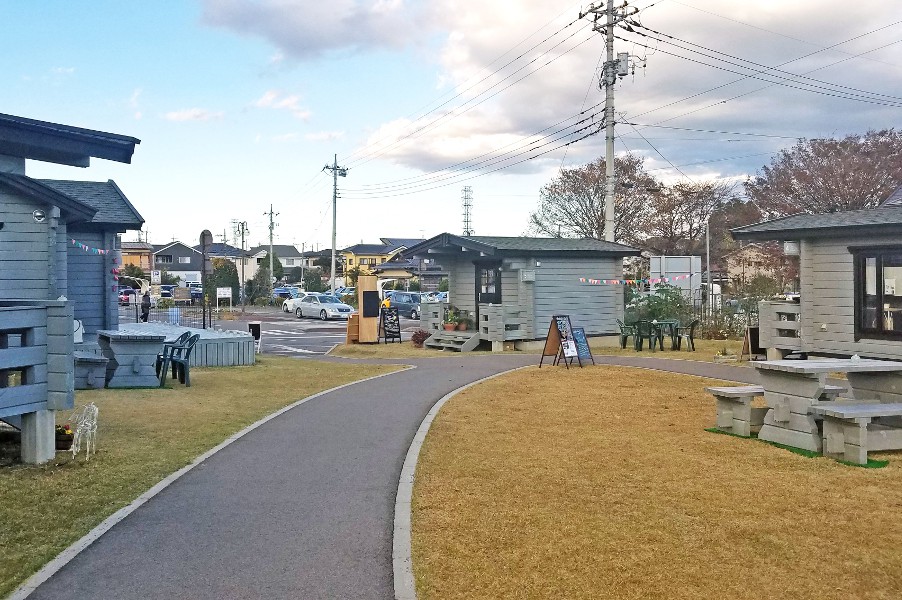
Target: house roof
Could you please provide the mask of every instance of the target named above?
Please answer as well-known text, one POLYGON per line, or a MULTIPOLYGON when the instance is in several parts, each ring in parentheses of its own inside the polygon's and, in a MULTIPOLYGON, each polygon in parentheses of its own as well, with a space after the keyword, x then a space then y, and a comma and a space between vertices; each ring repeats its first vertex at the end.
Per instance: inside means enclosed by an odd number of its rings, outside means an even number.
POLYGON ((384 244, 366 244, 360 243, 345 248, 340 252, 349 252, 360 255, 361 254, 375 255, 384 254, 388 254, 395 250, 398 246, 392 246, 384 244))
POLYGON ((459 236, 448 233, 443 233, 403 251, 402 256, 407 257, 430 254, 470 252, 485 256, 547 255, 551 254, 566 255, 618 256, 630 256, 639 255, 641 251, 626 245, 589 238, 539 238, 517 237, 475 236, 459 236))
POLYGON ((121 242, 120 246, 122 250, 140 250, 153 251, 155 247, 151 244, 146 242, 142 242, 121 242))
MULTIPOLYGON (((275 256, 282 258, 292 258, 299 257, 302 255, 294 245, 279 245, 273 244, 273 252, 275 256)), ((254 256, 261 253, 264 255, 269 252, 269 244, 265 245, 261 245, 253 248, 248 251, 248 256, 254 256)))
POLYGON ((115 183, 111 180, 104 182, 53 180, 36 180, 44 185, 81 202, 96 210, 92 223, 116 225, 123 226, 128 229, 140 229, 145 221, 115 183))
POLYGON ((89 166, 91 157, 106 159, 124 163, 130 163, 136 145, 140 143, 138 139, 131 137, 5 114, 0 114, 0 154, 60 164, 82 167, 89 166))
POLYGON ((425 241, 421 238, 394 238, 384 237, 379 239, 387 246, 390 246, 393 250, 403 246, 408 248, 425 241))
POLYGON ((738 240, 792 240, 823 237, 839 234, 849 235, 888 234, 902 234, 902 206, 884 204, 882 207, 822 214, 798 214, 736 228, 730 230, 731 235, 738 240))
POLYGON ((90 222, 97 212, 96 209, 66 194, 60 192, 24 175, 5 173, 0 173, 0 185, 7 187, 22 195, 44 203, 56 206, 74 220, 90 222))
POLYGON ((880 207, 889 207, 902 206, 902 185, 901 185, 895 189, 895 190, 888 198, 881 203, 880 207))
POLYGON ((161 252, 169 249, 175 246, 180 246, 186 250, 197 254, 201 254, 199 251, 179 241, 174 241, 167 244, 159 245, 154 245, 155 250, 154 250, 153 254, 157 254, 161 252))
MULTIPOLYGON (((242 250, 240 249, 225 243, 215 243, 211 244, 208 256, 223 257, 240 257, 242 254, 242 250)), ((201 251, 201 247, 199 244, 192 247, 197 251, 201 251)))

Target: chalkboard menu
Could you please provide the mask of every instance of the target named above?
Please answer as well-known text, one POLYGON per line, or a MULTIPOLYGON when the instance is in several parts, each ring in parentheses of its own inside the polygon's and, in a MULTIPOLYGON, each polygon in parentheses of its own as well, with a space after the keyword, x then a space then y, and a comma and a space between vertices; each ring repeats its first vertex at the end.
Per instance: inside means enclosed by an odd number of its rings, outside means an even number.
POLYGON ((386 343, 392 340, 396 340, 401 344, 401 333, 398 308, 393 307, 382 308, 380 320, 380 332, 386 343))
POLYGON ((581 359, 574 336, 574 332, 568 315, 555 315, 552 318, 539 366, 541 367, 545 356, 555 356, 553 364, 558 364, 560 359, 564 357, 564 363, 569 369, 569 363, 567 359, 576 358, 582 367, 581 359))
POLYGON ((379 309, 380 305, 379 294, 377 291, 363 291, 362 293, 363 297, 362 316, 371 318, 379 316, 379 309))
POLYGON ((573 336, 576 346, 578 358, 592 360, 592 363, 595 364, 586 336, 585 331, 583 327, 573 327, 573 336))

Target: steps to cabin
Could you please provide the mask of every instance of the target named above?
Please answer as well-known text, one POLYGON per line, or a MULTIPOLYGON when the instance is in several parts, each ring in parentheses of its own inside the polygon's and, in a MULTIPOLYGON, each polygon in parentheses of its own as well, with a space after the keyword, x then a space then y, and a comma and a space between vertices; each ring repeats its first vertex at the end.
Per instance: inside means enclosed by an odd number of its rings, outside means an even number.
POLYGON ((480 339, 478 331, 448 331, 440 330, 435 332, 424 343, 425 347, 429 348, 465 352, 474 350, 479 345, 480 339))

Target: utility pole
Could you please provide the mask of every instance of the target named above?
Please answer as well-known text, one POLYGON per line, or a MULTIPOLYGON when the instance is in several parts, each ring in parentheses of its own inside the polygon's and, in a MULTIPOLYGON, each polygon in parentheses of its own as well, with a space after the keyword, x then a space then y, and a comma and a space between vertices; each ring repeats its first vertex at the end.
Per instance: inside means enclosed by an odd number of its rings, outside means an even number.
POLYGON ((241 242, 241 252, 240 256, 241 260, 241 269, 240 294, 243 314, 245 312, 246 302, 246 297, 245 288, 246 284, 245 273, 246 258, 245 243, 245 238, 248 232, 247 226, 247 222, 243 221, 236 224, 238 233, 240 234, 241 242))
POLYGON ((323 171, 330 170, 333 175, 333 217, 332 238, 331 261, 331 281, 330 292, 335 293, 336 249, 337 202, 337 176, 347 177, 347 168, 339 167, 337 163, 337 154, 335 154, 333 164, 324 166, 323 171))
POLYGON ((621 78, 628 73, 629 53, 620 53, 617 59, 614 58, 614 26, 619 25, 631 15, 637 13, 638 9, 632 8, 627 11, 627 1, 615 8, 613 0, 607 0, 606 8, 592 4, 583 12, 579 13, 580 20, 588 15, 593 15, 593 30, 605 34, 606 58, 599 81, 599 86, 605 89, 606 158, 605 215, 604 240, 614 242, 615 216, 614 134, 614 88, 618 74, 621 78), (601 14, 605 16, 604 24, 599 22, 601 14))
POLYGON ((306 248, 306 243, 302 241, 301 265, 300 263, 301 271, 301 276, 300 280, 302 286, 306 287, 304 283, 304 268, 306 260, 307 260, 305 246, 306 248))
POLYGON ((274 213, 272 203, 269 212, 263 214, 269 216, 269 261, 270 283, 270 291, 272 288, 272 280, 274 276, 274 266, 273 243, 273 236, 274 228, 276 225, 273 220, 274 216, 277 216, 281 213, 274 213))

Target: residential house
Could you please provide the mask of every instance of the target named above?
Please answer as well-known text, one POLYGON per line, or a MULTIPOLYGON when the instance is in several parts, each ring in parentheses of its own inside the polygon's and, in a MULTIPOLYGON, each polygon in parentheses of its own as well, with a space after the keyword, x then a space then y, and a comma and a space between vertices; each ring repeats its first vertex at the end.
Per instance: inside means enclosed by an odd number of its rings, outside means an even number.
POLYGON ((153 270, 153 254, 154 246, 146 242, 137 241, 139 242, 120 242, 123 266, 133 265, 139 268, 143 271, 148 274, 153 270))
POLYGON ((797 254, 799 258, 800 297, 798 302, 767 302, 759 304, 760 344, 773 357, 790 352, 802 352, 814 354, 902 359, 902 186, 877 208, 821 214, 799 214, 733 229, 731 233, 735 239, 743 241, 783 241, 788 254, 797 254))
POLYGON ((166 270, 168 274, 179 278, 179 284, 185 286, 189 283, 202 281, 203 260, 202 253, 198 250, 178 241, 154 246, 154 270, 166 270))
MULTIPOLYGON (((286 272, 293 268, 302 266, 303 263, 306 267, 306 259, 294 245, 287 245, 275 244, 272 246, 274 257, 277 258, 286 272)), ((251 249, 248 253, 254 274, 260 266, 265 266, 268 270, 269 266, 268 262, 264 265, 270 250, 270 245, 261 245, 251 249)))

